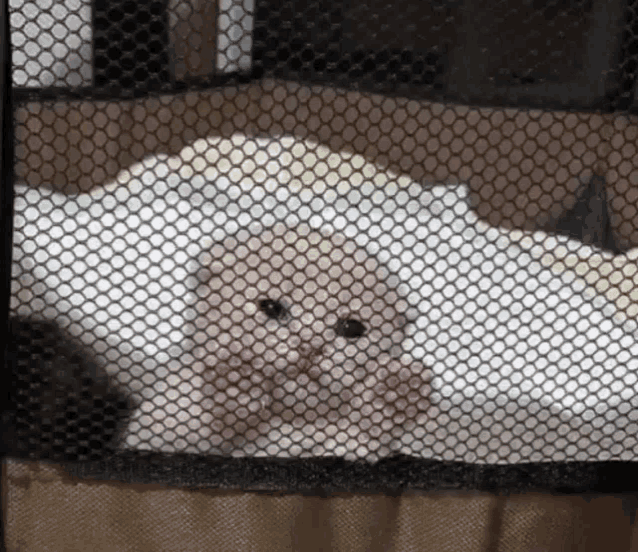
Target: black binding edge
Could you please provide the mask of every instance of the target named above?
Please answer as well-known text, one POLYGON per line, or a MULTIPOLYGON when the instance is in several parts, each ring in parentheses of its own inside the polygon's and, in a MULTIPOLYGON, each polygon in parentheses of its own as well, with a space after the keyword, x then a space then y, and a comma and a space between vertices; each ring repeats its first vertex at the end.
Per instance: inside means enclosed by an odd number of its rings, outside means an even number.
POLYGON ((423 459, 402 455, 395 456, 372 463, 364 461, 349 461, 337 458, 280 459, 274 458, 229 458, 131 451, 115 453, 100 460, 64 465, 65 469, 72 477, 146 484, 159 484, 178 487, 299 493, 323 495, 340 492, 347 492, 396 494, 408 490, 448 491, 480 491, 501 494, 514 494, 528 492, 542 492, 556 494, 619 494, 638 492, 638 463, 619 461, 597 462, 546 462, 511 464, 476 464, 423 459))

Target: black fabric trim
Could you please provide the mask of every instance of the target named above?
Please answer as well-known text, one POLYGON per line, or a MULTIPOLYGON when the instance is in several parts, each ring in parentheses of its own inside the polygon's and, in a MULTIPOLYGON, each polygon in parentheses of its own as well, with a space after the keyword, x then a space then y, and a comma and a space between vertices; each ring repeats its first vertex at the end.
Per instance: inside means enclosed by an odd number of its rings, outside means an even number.
POLYGON ((129 451, 117 453, 102 460, 64 465, 70 475, 83 479, 113 480, 130 483, 157 484, 190 488, 207 488, 252 491, 274 491, 325 495, 337 492, 370 492, 396 494, 406 490, 470 490, 504 494, 513 494, 527 492, 548 492, 554 494, 596 493, 613 494, 638 492, 638 463, 617 461, 599 462, 550 462, 507 465, 473 464, 422 459, 401 455, 382 460, 374 464, 363 461, 348 461, 336 458, 309 459, 235 458, 209 457, 182 454, 168 455, 157 453, 129 451))

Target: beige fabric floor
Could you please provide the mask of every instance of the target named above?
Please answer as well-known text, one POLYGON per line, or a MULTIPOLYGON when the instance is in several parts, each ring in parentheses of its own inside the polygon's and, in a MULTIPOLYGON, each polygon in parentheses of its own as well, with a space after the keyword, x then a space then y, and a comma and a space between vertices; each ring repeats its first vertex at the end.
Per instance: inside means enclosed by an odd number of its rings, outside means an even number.
POLYGON ((638 550, 638 532, 624 511, 621 497, 586 498, 530 494, 502 498, 481 493, 411 493, 398 498, 376 495, 339 495, 327 498, 200 490, 170 489, 155 485, 134 485, 78 481, 71 478, 58 466, 39 463, 12 461, 3 465, 3 480, 7 552, 92 551, 265 551, 423 551, 477 551, 578 552, 638 550))

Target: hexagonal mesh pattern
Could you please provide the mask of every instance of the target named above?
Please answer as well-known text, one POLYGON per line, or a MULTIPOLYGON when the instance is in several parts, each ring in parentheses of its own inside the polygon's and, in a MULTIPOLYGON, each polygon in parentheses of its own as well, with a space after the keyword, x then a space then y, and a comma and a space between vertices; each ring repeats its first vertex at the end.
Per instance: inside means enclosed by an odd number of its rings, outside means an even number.
POLYGON ((54 86, 72 86, 76 87, 89 84, 92 76, 91 55, 92 28, 91 23, 91 6, 89 2, 70 1, 66 2, 14 0, 9 3, 10 12, 11 40, 14 49, 12 62, 14 85, 29 87, 54 86))
MULTIPOLYGON (((22 101, 16 109, 16 188, 11 308, 14 315, 57 321, 44 332, 71 347, 82 345, 93 354, 88 382, 111 398, 109 417, 129 399, 121 434, 107 433, 110 448, 245 457, 339 457, 374 461, 398 453, 424 458, 498 464, 537 461, 637 459, 638 444, 636 243, 636 119, 627 113, 465 106, 427 96, 457 86, 446 76, 455 57, 451 30, 460 16, 452 2, 432 3, 433 46, 410 24, 407 31, 422 47, 409 51, 375 31, 365 49, 360 27, 375 29, 375 17, 354 26, 344 10, 298 11, 289 26, 275 20, 291 6, 273 6, 266 18, 263 4, 178 2, 95 5, 94 88, 121 97, 22 101), (253 72, 253 82, 179 94, 174 89, 227 73, 253 72), (275 29, 288 37, 279 47, 267 47, 275 29), (301 74, 324 82, 306 86, 292 80, 301 74), (168 92, 130 99, 149 90, 168 92), (139 41, 129 41, 136 21, 139 41)), ((48 409, 28 409, 28 378, 21 378, 15 396, 22 439, 40 443, 29 454, 90 456, 91 447, 64 447, 78 438, 71 428, 32 420, 48 409)), ((70 355, 32 346, 49 378, 64 373, 70 355)), ((517 84, 550 81, 554 74, 520 73, 518 57, 507 73, 517 84)), ((41 87, 47 65, 30 82, 15 62, 14 83, 41 87)), ((87 399, 74 409, 103 409, 87 399)), ((595 9, 575 2, 580 18, 595 9)), ((560 18, 571 14, 555 2, 560 18)))

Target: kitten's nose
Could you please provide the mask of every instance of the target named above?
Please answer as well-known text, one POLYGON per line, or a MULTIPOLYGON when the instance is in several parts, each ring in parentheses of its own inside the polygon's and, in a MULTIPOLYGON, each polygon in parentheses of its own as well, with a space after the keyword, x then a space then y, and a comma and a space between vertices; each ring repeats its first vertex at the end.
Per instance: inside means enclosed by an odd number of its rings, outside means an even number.
POLYGON ((287 377, 295 379, 302 374, 305 374, 312 379, 320 377, 322 370, 320 365, 325 355, 325 345, 322 340, 301 341, 297 338, 290 343, 291 350, 288 356, 288 366, 286 372, 287 377))
POLYGON ((325 343, 321 340, 316 340, 309 342, 301 342, 299 346, 299 350, 301 355, 306 358, 310 359, 314 357, 320 356, 324 353, 325 343))

